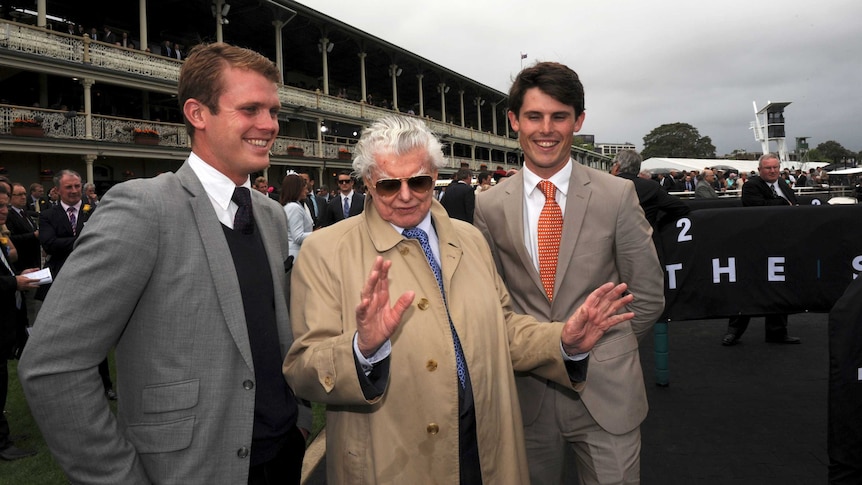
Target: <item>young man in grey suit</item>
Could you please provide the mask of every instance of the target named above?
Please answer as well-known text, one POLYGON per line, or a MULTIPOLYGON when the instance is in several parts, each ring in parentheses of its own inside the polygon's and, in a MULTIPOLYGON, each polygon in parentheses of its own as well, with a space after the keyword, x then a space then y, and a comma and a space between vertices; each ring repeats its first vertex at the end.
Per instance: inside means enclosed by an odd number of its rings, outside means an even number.
POLYGON ((521 374, 516 377, 523 418, 528 461, 532 485, 562 483, 565 449, 569 445, 575 454, 581 484, 639 484, 640 424, 648 412, 637 341, 645 336, 663 309, 663 276, 651 237, 651 229, 638 203, 633 183, 577 164, 570 157, 573 136, 581 127, 585 119, 583 87, 575 72, 559 63, 540 63, 519 73, 510 91, 508 117, 525 155, 525 167, 498 187, 477 198, 474 222, 489 242, 499 274, 508 287, 514 311, 531 315, 542 321, 559 321, 578 307, 595 288, 609 281, 627 283, 635 299, 626 308, 634 313, 634 319, 609 329, 590 352, 578 356, 586 369, 585 386, 577 393, 535 375, 521 374))
MULTIPOLYGON (((297 426, 299 405, 281 374, 281 362, 292 342, 285 287, 286 262, 288 254, 286 219, 280 205, 250 188, 249 174, 265 169, 278 131, 278 69, 271 61, 249 50, 218 43, 198 46, 181 67, 178 93, 193 151, 180 169, 148 180, 134 180, 112 187, 89 222, 44 304, 18 370, 33 414, 55 458, 73 483, 298 484, 305 438, 297 426), (101 394, 95 367, 114 346, 122 391, 116 418, 101 394), (69 307, 86 308, 69 318, 69 307)), ((310 418, 299 426, 309 427, 310 418)))

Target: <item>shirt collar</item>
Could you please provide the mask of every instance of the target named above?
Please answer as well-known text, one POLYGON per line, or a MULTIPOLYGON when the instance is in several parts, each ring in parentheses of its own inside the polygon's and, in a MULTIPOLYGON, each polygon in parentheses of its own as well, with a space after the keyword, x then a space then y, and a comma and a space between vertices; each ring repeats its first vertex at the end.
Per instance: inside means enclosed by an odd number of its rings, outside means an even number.
MULTIPOLYGON (((416 227, 423 230, 427 234, 431 235, 434 230, 432 223, 431 214, 430 209, 423 219, 416 227)), ((389 224, 399 233, 404 233, 402 232, 408 228, 403 228, 391 223, 389 224)))
POLYGON ((567 195, 569 183, 572 172, 572 158, 561 169, 548 179, 543 179, 530 170, 526 165, 522 168, 524 188, 524 191, 529 197, 535 189, 541 192, 537 186, 543 180, 547 180, 553 183, 558 191, 563 195, 567 195))
MULTIPOLYGON (((192 151, 189 157, 188 162, 190 167, 198 178, 209 197, 220 207, 224 210, 227 210, 236 187, 233 181, 204 161, 192 151)), ((241 186, 251 189, 250 179, 247 177, 245 181, 241 186)))
POLYGON ((69 207, 74 207, 77 212, 80 212, 80 209, 82 205, 83 200, 80 201, 76 204, 71 206, 67 204, 61 200, 60 203, 64 211, 68 212, 69 207))

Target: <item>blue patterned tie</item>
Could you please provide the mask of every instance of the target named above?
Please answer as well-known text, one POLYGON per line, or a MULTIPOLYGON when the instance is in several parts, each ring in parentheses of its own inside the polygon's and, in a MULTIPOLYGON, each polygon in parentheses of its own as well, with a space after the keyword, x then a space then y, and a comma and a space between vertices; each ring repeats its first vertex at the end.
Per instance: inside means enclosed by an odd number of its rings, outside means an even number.
POLYGON ((454 343, 457 370, 458 378, 462 388, 465 388, 466 372, 466 366, 460 341, 449 314, 443 283, 441 270, 432 252, 426 232, 419 228, 414 227, 404 230, 402 234, 406 238, 418 240, 422 248, 426 258, 436 279, 444 301, 446 308, 454 343))
POLYGON ((344 205, 343 206, 343 214, 345 220, 349 217, 350 207, 349 202, 349 198, 345 197, 346 198, 343 198, 344 205))

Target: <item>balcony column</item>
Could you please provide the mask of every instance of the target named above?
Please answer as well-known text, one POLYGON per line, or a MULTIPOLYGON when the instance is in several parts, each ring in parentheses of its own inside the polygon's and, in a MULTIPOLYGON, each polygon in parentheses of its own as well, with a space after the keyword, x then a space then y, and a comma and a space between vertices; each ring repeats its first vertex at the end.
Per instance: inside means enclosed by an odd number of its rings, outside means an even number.
POLYGON ((445 83, 439 83, 437 87, 439 93, 441 97, 441 120, 443 123, 447 123, 446 114, 446 108, 445 95, 448 88, 445 83))
POLYGON ((328 54, 330 49, 330 45, 332 45, 327 37, 324 36, 320 41, 319 45, 322 56, 322 64, 323 94, 329 95, 328 59, 328 54))
POLYGON ((496 102, 498 103, 492 103, 492 131, 494 135, 498 135, 497 114, 497 108, 500 103, 501 102, 496 102))
POLYGON ((361 96, 360 100, 363 102, 367 102, 367 90, 366 67, 365 61, 368 53, 364 52, 359 52, 358 56, 360 60, 360 74, 361 96))
POLYGON ((417 76, 419 92, 419 116, 424 118, 424 106, 423 85, 423 80, 424 74, 418 74, 417 76))
POLYGON ((93 124, 92 111, 92 96, 91 89, 95 82, 93 79, 85 78, 80 81, 84 89, 84 101, 85 123, 85 139, 93 139, 93 129, 92 122, 93 124))
POLYGON ((397 83, 397 78, 399 74, 399 69, 396 63, 389 66, 392 85, 392 102, 391 109, 398 112, 398 106, 397 83))
POLYGON ((148 45, 147 24, 148 23, 147 16, 147 0, 139 0, 139 28, 140 36, 138 49, 145 51, 148 45))
POLYGON ((43 28, 47 27, 47 22, 46 13, 47 11, 46 0, 37 0, 36 4, 37 10, 37 27, 41 27, 43 28))
POLYGON ((460 104, 461 125, 462 127, 466 127, 465 115, 464 96, 465 92, 462 88, 462 90, 459 90, 460 104))
POLYGON ((216 20, 216 38, 217 42, 223 42, 223 30, 222 26, 224 21, 222 14, 222 10, 224 5, 224 0, 215 0, 216 20))
POLYGON ((481 107, 483 103, 482 97, 478 96, 474 99, 474 102, 477 108, 477 115, 478 121, 477 126, 477 130, 481 132, 482 130, 482 122, 481 107))
POLYGON ((82 156, 85 162, 86 166, 86 183, 94 183, 94 162, 98 156, 95 154, 87 154, 82 156))
POLYGON ((286 23, 277 19, 272 22, 275 30, 275 34, 276 64, 280 73, 281 73, 283 84, 285 81, 285 77, 283 53, 283 39, 282 30, 286 23))

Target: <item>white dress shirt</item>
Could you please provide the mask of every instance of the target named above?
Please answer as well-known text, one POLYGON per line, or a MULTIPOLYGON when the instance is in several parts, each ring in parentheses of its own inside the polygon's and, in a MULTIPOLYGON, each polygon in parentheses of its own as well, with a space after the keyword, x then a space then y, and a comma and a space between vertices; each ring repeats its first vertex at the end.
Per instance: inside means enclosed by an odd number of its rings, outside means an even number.
MULTIPOLYGON (((233 223, 238 207, 231 199, 236 187, 235 183, 226 176, 205 162, 192 152, 188 159, 189 165, 200 181, 211 202, 219 221, 229 228, 233 230, 233 223)), ((251 190, 251 184, 249 178, 241 185, 251 190)))
MULTIPOLYGON (((525 246, 537 272, 539 272, 538 239, 538 220, 545 203, 545 197, 538 185, 543 179, 524 166, 522 170, 523 174, 524 206, 524 238, 525 246)), ((556 199, 564 218, 570 176, 572 172, 572 159, 568 163, 548 180, 553 183, 556 188, 556 199)))

